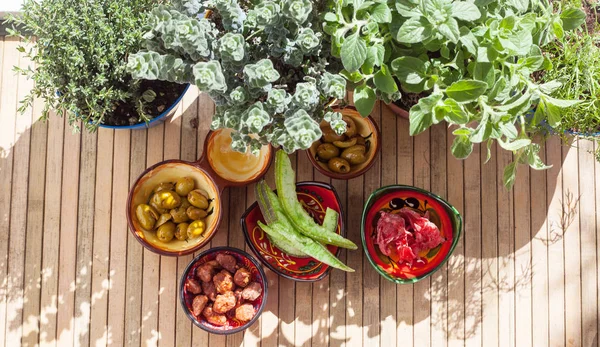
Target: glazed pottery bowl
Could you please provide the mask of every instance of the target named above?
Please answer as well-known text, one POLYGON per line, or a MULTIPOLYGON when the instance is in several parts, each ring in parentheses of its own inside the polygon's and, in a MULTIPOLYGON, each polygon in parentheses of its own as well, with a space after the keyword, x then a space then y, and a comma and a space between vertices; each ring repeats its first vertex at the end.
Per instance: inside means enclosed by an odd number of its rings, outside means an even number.
POLYGON ((130 230, 139 242, 148 249, 162 255, 171 255, 175 256, 193 253, 209 242, 217 230, 221 217, 221 202, 219 189, 209 174, 201 168, 187 162, 176 160, 172 160, 159 163, 149 168, 138 178, 129 194, 127 209, 127 217, 130 230), (213 208, 213 212, 205 218, 206 230, 200 237, 183 241, 174 239, 169 242, 163 242, 158 239, 155 231, 143 230, 135 215, 135 208, 140 204, 147 204, 154 188, 161 182, 173 182, 182 177, 192 177, 196 188, 204 190, 211 201, 209 209, 213 208))
POLYGON ((364 250, 369 261, 376 271, 390 281, 401 284, 414 283, 431 275, 446 263, 459 240, 462 230, 462 219, 459 213, 455 208, 438 196, 427 191, 411 186, 393 185, 380 188, 371 194, 363 210, 361 229, 361 236, 364 250), (392 213, 406 207, 422 215, 428 213, 430 221, 436 225, 445 241, 439 246, 419 255, 422 260, 410 266, 402 262, 398 262, 390 257, 383 254, 375 242, 377 230, 376 226, 381 210, 392 213))
POLYGON ((184 271, 180 281, 180 290, 179 292, 180 302, 184 311, 190 320, 197 326, 210 333, 225 335, 233 334, 242 331, 249 327, 258 319, 262 312, 267 301, 268 285, 265 274, 258 261, 247 253, 239 249, 230 247, 216 247, 208 250, 202 253, 192 260, 184 271), (227 324, 223 326, 214 325, 210 323, 201 314, 198 318, 192 314, 192 302, 195 294, 188 293, 185 283, 188 278, 194 278, 197 267, 209 261, 214 260, 218 254, 225 254, 230 255, 236 258, 237 263, 249 270, 251 274, 251 281, 260 283, 262 287, 262 294, 255 300, 251 302, 256 313, 254 317, 248 322, 243 322, 238 320, 230 313, 226 314, 227 320, 227 324))
MULTIPOLYGON (((271 270, 281 276, 295 281, 306 282, 313 282, 321 280, 327 276, 332 267, 311 257, 300 257, 287 254, 274 245, 258 225, 258 221, 265 222, 258 204, 256 202, 246 210, 241 219, 242 228, 247 243, 261 262, 271 270)), ((297 195, 303 206, 316 221, 322 224, 327 208, 331 208, 339 213, 337 233, 344 236, 343 213, 341 204, 334 188, 328 184, 317 182, 299 182, 296 186, 297 195)), ((332 254, 339 256, 340 249, 335 246, 329 245, 327 247, 332 254)))
POLYGON ((317 149, 322 142, 320 140, 313 143, 311 147, 306 151, 309 158, 314 167, 323 174, 334 179, 346 180, 354 178, 362 175, 371 168, 375 161, 376 157, 381 145, 379 128, 371 116, 363 118, 354 107, 348 106, 343 108, 339 107, 334 107, 334 111, 339 112, 353 120, 357 128, 357 133, 361 135, 365 140, 367 147, 367 159, 364 163, 357 165, 353 165, 351 169, 348 173, 337 173, 330 170, 326 162, 322 162, 317 156, 317 149))

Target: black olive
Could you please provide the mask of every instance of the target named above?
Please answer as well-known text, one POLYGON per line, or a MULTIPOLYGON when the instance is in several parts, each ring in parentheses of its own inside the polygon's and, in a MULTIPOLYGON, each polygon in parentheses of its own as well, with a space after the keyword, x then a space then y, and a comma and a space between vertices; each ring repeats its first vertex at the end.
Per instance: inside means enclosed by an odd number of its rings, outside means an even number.
POLYGON ((420 204, 418 199, 414 198, 407 198, 406 201, 406 205, 413 208, 418 208, 420 204))
POLYGON ((390 201, 389 205, 392 210, 397 210, 402 208, 406 206, 406 201, 403 199, 399 198, 395 198, 390 201))

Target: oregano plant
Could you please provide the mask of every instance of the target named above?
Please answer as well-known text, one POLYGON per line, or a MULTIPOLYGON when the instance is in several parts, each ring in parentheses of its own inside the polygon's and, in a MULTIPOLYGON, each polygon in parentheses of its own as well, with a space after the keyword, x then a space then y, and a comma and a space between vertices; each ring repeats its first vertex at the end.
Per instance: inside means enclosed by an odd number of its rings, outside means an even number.
POLYGON ((537 170, 548 168, 539 157, 539 145, 531 141, 530 130, 543 121, 556 122, 562 110, 577 104, 577 100, 554 98, 553 93, 561 84, 556 80, 540 82, 536 76, 552 68, 552 63, 541 49, 549 43, 563 37, 566 31, 579 27, 586 20, 580 9, 557 12, 547 0, 518 0, 502 1, 486 0, 464 1, 442 0, 397 0, 393 3, 367 0, 330 1, 327 12, 323 14, 325 32, 331 37, 332 53, 341 59, 344 68, 339 72, 355 86, 355 104, 361 114, 369 115, 377 98, 389 103, 399 100, 403 93, 420 95, 419 101, 410 108, 410 134, 415 135, 442 121, 448 122, 455 129, 452 152, 458 159, 470 156, 475 143, 487 143, 488 153, 492 142, 497 141, 501 147, 514 153, 514 163, 505 167, 504 182, 509 189, 513 185, 518 163, 524 163, 537 170))

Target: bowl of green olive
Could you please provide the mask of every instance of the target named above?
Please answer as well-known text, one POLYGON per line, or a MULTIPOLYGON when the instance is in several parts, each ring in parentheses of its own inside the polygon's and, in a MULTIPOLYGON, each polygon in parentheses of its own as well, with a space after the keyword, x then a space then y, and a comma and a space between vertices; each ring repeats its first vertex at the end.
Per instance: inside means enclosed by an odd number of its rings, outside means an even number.
POLYGON ((260 156, 244 155, 233 151, 229 145, 231 139, 228 131, 216 131, 208 134, 205 144, 203 156, 197 162, 189 162, 178 160, 169 160, 161 162, 149 168, 137 179, 129 193, 126 213, 130 230, 138 241, 146 248, 161 255, 177 256, 193 253, 207 244, 217 231, 221 220, 222 212, 220 194, 226 187, 245 185, 259 180, 268 170, 272 157, 272 147, 263 145, 260 156), (232 168, 230 163, 236 163, 232 168))
POLYGON ((334 111, 342 114, 342 118, 346 123, 346 131, 340 135, 335 132, 325 120, 320 125, 323 136, 306 151, 310 160, 315 168, 325 175, 332 178, 346 180, 360 176, 370 169, 374 163, 377 154, 380 149, 380 134, 378 126, 370 116, 363 118, 355 108, 351 106, 344 107, 334 107, 334 111))

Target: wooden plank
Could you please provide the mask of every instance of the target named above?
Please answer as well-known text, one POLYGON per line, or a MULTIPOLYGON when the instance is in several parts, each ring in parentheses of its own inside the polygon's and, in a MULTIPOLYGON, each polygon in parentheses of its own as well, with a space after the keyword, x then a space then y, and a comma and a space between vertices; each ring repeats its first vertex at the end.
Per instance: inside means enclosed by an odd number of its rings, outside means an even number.
MULTIPOLYGON (((14 110, 15 124, 15 133, 14 137, 15 143, 12 149, 13 155, 12 190, 10 218, 10 234, 8 248, 8 264, 6 284, 7 301, 6 310, 6 345, 15 346, 20 344, 23 332, 22 326, 23 318, 23 281, 26 238, 27 218, 28 186, 29 162, 32 116, 31 108, 24 114, 16 114, 16 109, 14 110)), ((22 100, 33 86, 31 80, 23 76, 19 76, 17 81, 16 100, 22 100)), ((31 64, 29 60, 20 54, 19 65, 31 64)), ((1 112, 0 117, 6 116, 11 117, 1 112)))
POLYGON ((107 326, 110 333, 110 344, 124 344, 126 297, 127 240, 128 230, 126 214, 129 186, 131 130, 119 130, 115 132, 114 142, 112 197, 110 248, 109 277, 108 306, 108 317, 107 326))
POLYGON ((514 330, 515 314, 515 309, 514 274, 515 270, 514 261, 514 218, 513 199, 514 189, 509 191, 503 186, 503 172, 505 167, 514 160, 512 153, 503 149, 497 144, 496 149, 497 175, 498 223, 498 270, 497 279, 495 285, 498 289, 499 296, 498 303, 498 314, 500 318, 498 328, 499 346, 514 346, 515 342, 514 330))
MULTIPOLYGON (((144 248, 143 262, 142 297, 142 306, 141 317, 142 321, 141 334, 141 344, 147 346, 157 346, 159 337, 158 334, 158 311, 160 263, 161 260, 159 255, 144 248)), ((153 165, 163 160, 164 128, 164 123, 148 129, 148 137, 146 163, 148 167, 153 165)))
MULTIPOLYGON (((97 152, 95 201, 92 272, 92 288, 90 328, 90 345, 99 346, 106 345, 108 336, 106 330, 108 303, 108 293, 107 293, 109 261, 110 231, 111 205, 113 164, 113 155, 114 131, 106 129, 99 129, 97 147, 103 149, 97 152)), ((51 148, 48 147, 48 162, 51 155, 51 148)))
POLYGON ((594 165, 595 159, 593 155, 594 143, 588 140, 580 139, 578 151, 579 161, 579 184, 580 190, 579 213, 580 236, 581 258, 581 306, 582 328, 582 346, 588 346, 597 345, 598 341, 597 288, 597 265, 596 261, 597 255, 597 243, 596 245, 597 232, 595 220, 596 216, 595 211, 596 210, 594 172, 594 165))
MULTIPOLYGON (((448 266, 446 264, 431 276, 431 346, 447 346, 448 342, 447 336, 448 322, 448 266)), ((431 163, 430 186, 432 192, 444 198, 447 198, 447 184, 446 179, 448 174, 447 169, 447 124, 439 124, 431 128, 430 143, 430 159, 431 163)))
POLYGON ((64 137, 61 206, 59 252, 59 264, 58 287, 59 303, 57 315, 57 346, 68 346, 73 345, 74 334, 72 317, 75 311, 73 286, 76 280, 77 240, 79 181, 79 173, 81 133, 74 134, 70 129, 66 129, 64 137))
MULTIPOLYGON (((388 107, 382 106, 381 109, 381 161, 381 186, 391 185, 396 183, 397 156, 397 143, 396 139, 397 131, 397 117, 388 107)), ((397 305, 396 284, 381 276, 379 277, 380 290, 380 307, 381 327, 380 346, 395 346, 397 343, 396 337, 397 315, 396 309, 397 305)))
MULTIPOLYGON (((159 309, 158 326, 159 340, 157 345, 167 347, 175 345, 176 324, 176 313, 178 302, 178 296, 177 257, 161 256, 160 269, 159 309)), ((181 103, 177 108, 175 114, 169 119, 165 121, 164 159, 179 159, 181 154, 181 139, 182 115, 183 111, 181 103)))
MULTIPOLYGON (((142 323, 141 319, 142 299, 140 284, 143 282, 143 257, 144 247, 137 240, 129 230, 127 233, 127 262, 125 292, 125 310, 124 333, 125 346, 141 346, 140 336, 142 323)), ((131 135, 129 186, 131 188, 133 184, 146 168, 146 154, 147 131, 133 131, 131 135)))
POLYGON ((487 147, 482 145, 481 158, 481 192, 482 196, 481 205, 481 217, 483 222, 481 226, 482 258, 482 337, 486 345, 495 346, 499 340, 498 332, 499 316, 498 312, 499 292, 498 288, 494 284, 498 271, 498 261, 497 257, 498 241, 498 231, 497 222, 498 218, 497 179, 497 168, 495 159, 497 155, 496 146, 492 145, 489 149, 489 155, 487 147))
POLYGON ((10 235, 11 189, 13 165, 13 148, 15 144, 16 98, 13 87, 17 84, 17 76, 11 70, 13 65, 18 65, 19 54, 15 50, 19 43, 18 39, 5 38, 1 43, 0 52, 4 55, 0 63, 0 89, 4 91, 0 95, 0 191, 6 193, 6 198, 0 200, 0 276, 3 280, 0 290, 0 333, 0 346, 4 346, 7 337, 5 327, 11 322, 7 322, 7 304, 10 299, 8 291, 10 286, 4 279, 8 280, 8 268, 10 235))
POLYGON ((55 116, 49 120, 48 143, 48 154, 46 164, 46 181, 44 223, 42 259, 42 276, 40 324, 40 346, 52 345, 56 344, 56 315, 58 308, 57 295, 59 270, 58 266, 59 258, 59 245, 60 233, 62 173, 63 148, 65 119, 55 116))
POLYGON ((547 232, 548 236, 546 240, 548 247, 548 262, 549 266, 548 270, 551 276, 548 280, 548 286, 553 289, 549 292, 549 346, 556 346, 565 345, 565 323, 564 318, 565 296, 565 288, 564 275, 565 271, 564 258, 564 241, 563 236, 565 227, 562 222, 563 210, 562 160, 561 141, 558 137, 552 137, 546 143, 546 163, 553 166, 547 172, 547 184, 546 188, 547 204, 547 232))
POLYGON ((569 210, 573 209, 573 222, 565 228, 564 238, 565 278, 565 337, 566 345, 571 346, 582 346, 581 295, 581 277, 580 238, 579 210, 575 202, 579 200, 580 196, 578 177, 578 141, 574 140, 572 148, 565 146, 562 147, 563 165, 563 208, 569 210))
MULTIPOLYGON (((183 109, 181 131, 181 150, 180 154, 182 160, 193 161, 197 160, 197 148, 198 102, 199 90, 194 86, 190 86, 182 100, 182 107, 183 109)), ((188 346, 191 342, 193 325, 177 300, 176 317, 176 329, 175 342, 176 346, 188 346)), ((183 272, 193 258, 193 255, 185 255, 177 258, 177 280, 183 275, 183 272)), ((179 279, 177 283, 179 294, 179 279)))
POLYGON ((95 197, 97 146, 97 134, 87 131, 81 133, 81 151, 79 169, 78 221, 76 243, 76 273, 74 300, 74 341, 82 347, 88 347, 90 343, 90 324, 92 269, 92 255, 94 231, 95 197))
POLYGON ((531 213, 530 180, 529 167, 525 165, 520 165, 517 170, 517 175, 514 187, 515 191, 514 204, 515 228, 515 316, 515 328, 516 346, 528 346, 532 345, 532 309, 531 286, 531 213))
MULTIPOLYGON (((448 263, 448 295, 447 302, 448 318, 446 332, 449 346, 464 346, 466 312, 465 311, 465 252, 465 229, 463 223, 463 230, 461 230, 461 236, 453 253, 450 257, 448 263)), ((454 140, 452 133, 453 129, 449 128, 447 131, 446 153, 447 159, 447 178, 448 200, 461 214, 464 223, 465 214, 464 199, 464 161, 456 159, 451 152, 451 145, 454 140)))
MULTIPOLYGON (((25 253, 24 280, 24 291, 22 344, 29 346, 38 345, 39 337, 41 282, 41 261, 45 205, 44 200, 46 173, 45 169, 48 127, 48 122, 35 121, 31 129, 31 148, 36 148, 30 154, 27 213, 27 223, 25 253)), ((33 120, 39 120, 44 102, 40 99, 35 99, 33 107, 33 120)))
MULTIPOLYGON (((596 198, 595 203, 596 211, 595 215, 596 245, 600 244, 600 204, 600 161, 596 160, 594 163, 595 191, 595 196, 596 198)), ((597 294, 597 311, 600 316, 600 266, 597 266, 597 273, 596 273, 598 293, 597 294)), ((600 149, 600 143, 597 141, 595 141, 594 148, 594 153, 599 153, 600 149)), ((596 329, 600 332, 600 317, 599 317, 596 329)), ((600 256, 597 252, 597 265, 598 263, 598 259, 600 256)))
MULTIPOLYGON (((531 275, 532 279, 532 336, 534 345, 549 345, 549 329, 548 325, 549 321, 548 282, 548 249, 546 240, 548 239, 546 221, 547 217, 546 184, 547 170, 531 170, 531 183, 530 187, 531 203, 531 267, 532 271, 531 275)), ((545 162, 545 151, 543 148, 540 154, 541 159, 545 162)))
MULTIPOLYGON (((258 320, 243 333, 243 340, 240 345, 249 346, 259 346, 261 342, 263 316, 262 313, 258 320)), ((240 248, 244 250, 249 254, 254 257, 255 255, 251 249, 245 241, 242 233, 240 219, 242 214, 238 215, 236 220, 232 221, 235 225, 231 224, 234 228, 238 228, 238 233, 243 237, 244 246, 240 248)), ((246 187, 246 203, 241 205, 243 205, 245 209, 256 201, 255 194, 254 195, 255 184, 252 184, 246 187)), ((272 285, 269 281, 269 276, 267 273, 268 269, 264 266, 261 266, 265 272, 268 288, 268 296, 267 301, 272 301, 271 295, 277 291, 272 290, 272 285)), ((263 314, 267 310, 263 308, 263 314)), ((259 262, 261 261, 255 257, 259 262)))
POLYGON ((483 342, 481 322, 482 316, 481 277, 482 270, 481 253, 481 169, 480 165, 481 147, 479 144, 474 146, 472 154, 464 161, 464 213, 465 231, 464 235, 465 273, 465 337, 465 346, 481 346, 483 342))
MULTIPOLYGON (((413 285, 413 318, 414 346, 429 346, 431 343, 431 309, 430 300, 431 296, 430 287, 431 283, 430 278, 425 278, 413 285)), ((430 190, 430 135, 431 131, 429 129, 414 137, 414 186, 427 190, 430 190)))
MULTIPOLYGON (((402 118, 397 118, 397 162, 396 177, 398 184, 413 185, 414 181, 413 169, 412 168, 414 157, 414 138, 409 135, 409 121, 402 118)), ((413 285, 396 285, 397 307, 397 324, 396 343, 398 346, 403 345, 411 346, 414 342, 413 321, 413 285)))

